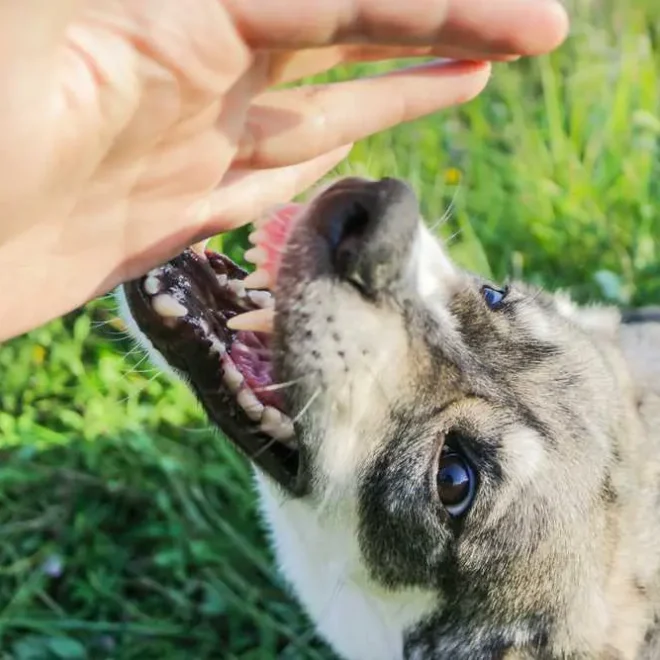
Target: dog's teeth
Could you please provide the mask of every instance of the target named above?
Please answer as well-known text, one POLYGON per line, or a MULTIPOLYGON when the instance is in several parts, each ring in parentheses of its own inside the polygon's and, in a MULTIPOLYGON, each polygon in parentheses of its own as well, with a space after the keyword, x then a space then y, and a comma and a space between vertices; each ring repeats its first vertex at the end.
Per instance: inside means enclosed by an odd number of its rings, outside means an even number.
POLYGON ((280 425, 276 439, 281 440, 286 440, 291 438, 295 435, 295 431, 293 423, 291 419, 284 415, 283 416, 281 425, 280 425))
POLYGON ((291 438, 294 434, 293 424, 290 418, 283 414, 275 408, 269 406, 264 409, 261 418, 260 430, 277 440, 283 441, 291 438))
POLYGON ((274 309, 259 309, 235 316, 227 321, 227 327, 233 330, 247 330, 257 332, 272 332, 274 317, 274 309))
POLYGON ((260 289, 269 288, 271 279, 268 270, 258 268, 257 270, 249 274, 243 281, 246 288, 260 289))
POLYGON ((252 391, 246 388, 242 388, 238 393, 237 398, 238 403, 252 421, 260 421, 264 408, 263 404, 258 400, 252 391))
POLYGON ((200 256, 205 257, 205 252, 207 244, 209 239, 205 239, 194 244, 189 247, 200 256))
POLYGON ((218 274, 220 275, 216 275, 217 280, 219 285, 223 287, 227 286, 228 280, 228 276, 225 274, 218 274))
POLYGON ((160 291, 161 283, 157 276, 149 274, 145 279, 143 285, 144 291, 149 295, 154 296, 160 291))
POLYGON ((227 282, 228 288, 238 297, 244 297, 246 294, 246 288, 243 280, 232 279, 227 282))
POLYGON ((229 390, 234 394, 238 393, 244 381, 244 377, 243 376, 231 360, 225 359, 223 362, 223 379, 229 390))
POLYGON ((268 255, 266 251, 261 247, 253 247, 245 252, 244 255, 245 260, 250 262, 256 265, 261 265, 265 264, 268 259, 268 255))
POLYGON ((249 298, 257 305, 262 308, 272 309, 275 303, 274 299, 270 292, 266 291, 258 290, 248 292, 249 298))
POLYGON ((264 410, 261 419, 260 430, 265 433, 271 435, 278 430, 282 422, 282 415, 280 411, 268 405, 264 410))
POLYGON ((152 299, 152 305, 157 314, 166 318, 178 318, 186 316, 189 310, 169 294, 159 294, 152 299))
POLYGON ((253 245, 257 246, 267 241, 268 237, 267 233, 264 231, 258 229, 252 232, 248 235, 248 239, 253 245))

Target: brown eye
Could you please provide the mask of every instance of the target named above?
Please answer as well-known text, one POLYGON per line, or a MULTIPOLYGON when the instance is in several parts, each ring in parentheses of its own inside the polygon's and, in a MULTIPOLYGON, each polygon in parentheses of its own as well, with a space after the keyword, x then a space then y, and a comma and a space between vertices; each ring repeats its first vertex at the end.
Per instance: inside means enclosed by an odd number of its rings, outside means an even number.
POLYGON ((467 461, 458 452, 448 449, 443 451, 439 462, 437 478, 437 487, 440 500, 449 514, 453 516, 459 516, 465 513, 473 501, 475 490, 475 478, 473 470, 467 461))

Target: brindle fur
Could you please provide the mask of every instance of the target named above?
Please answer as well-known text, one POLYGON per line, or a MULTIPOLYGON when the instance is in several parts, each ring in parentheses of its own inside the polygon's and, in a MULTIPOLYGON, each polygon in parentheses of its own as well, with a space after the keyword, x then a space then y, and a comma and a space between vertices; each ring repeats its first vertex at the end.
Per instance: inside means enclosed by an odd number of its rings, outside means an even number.
MULTIPOLYGON (((403 652, 410 660, 432 658, 653 658, 659 605, 660 533, 660 324, 636 316, 624 325, 615 309, 577 308, 561 295, 553 296, 514 282, 503 307, 495 312, 484 306, 478 278, 442 265, 435 294, 421 296, 417 280, 406 275, 406 262, 417 258, 404 237, 389 256, 401 267, 365 301, 348 289, 328 284, 315 267, 281 275, 278 332, 283 342, 282 374, 289 379, 314 371, 290 397, 296 410, 320 383, 324 392, 307 424, 325 424, 326 443, 333 439, 333 416, 343 396, 332 380, 340 377, 343 389, 364 381, 357 360, 345 363, 345 373, 339 375, 321 328, 330 313, 342 333, 341 348, 361 345, 372 354, 385 350, 389 361, 374 376, 365 410, 350 413, 367 451, 353 451, 355 489, 333 495, 336 466, 318 470, 320 500, 354 500, 360 549, 371 580, 387 588, 433 590, 437 604, 425 619, 406 629, 403 652), (462 434, 481 477, 475 505, 461 522, 451 521, 434 498, 431 473, 438 447, 447 430, 462 434), (390 325, 392 337, 376 328, 390 325), (529 447, 515 446, 524 436, 529 447)), ((403 214, 413 213, 407 192, 394 188, 375 214, 394 215, 402 225, 414 226, 403 214)), ((301 253, 316 254, 306 226, 291 241, 301 253)), ((305 256, 290 261, 305 264, 305 256)))
POLYGON ((562 295, 552 295, 514 282, 501 310, 488 309, 480 293, 481 280, 456 268, 419 223, 415 199, 403 184, 389 181, 365 196, 360 183, 341 182, 318 197, 309 212, 311 220, 295 228, 276 290, 278 312, 275 331, 278 377, 298 383, 287 391, 290 410, 307 409, 296 430, 309 455, 314 491, 303 501, 295 501, 259 476, 265 513, 283 571, 323 635, 350 660, 366 660, 348 631, 355 623, 342 595, 331 595, 338 608, 328 615, 310 582, 321 579, 335 553, 346 562, 342 586, 381 609, 383 620, 399 621, 396 606, 407 611, 386 655, 374 650, 370 658, 478 660, 653 660, 660 655, 660 324, 652 313, 629 315, 625 323, 613 308, 578 308, 562 295), (363 289, 336 280, 314 225, 345 196, 358 195, 382 228, 369 238, 381 252, 358 265, 363 289), (480 475, 475 503, 463 519, 451 520, 439 502, 434 489, 436 456, 448 434, 457 435, 480 475), (345 533, 347 540, 334 546, 323 541, 345 533), (385 270, 377 268, 383 254, 391 257, 385 270))

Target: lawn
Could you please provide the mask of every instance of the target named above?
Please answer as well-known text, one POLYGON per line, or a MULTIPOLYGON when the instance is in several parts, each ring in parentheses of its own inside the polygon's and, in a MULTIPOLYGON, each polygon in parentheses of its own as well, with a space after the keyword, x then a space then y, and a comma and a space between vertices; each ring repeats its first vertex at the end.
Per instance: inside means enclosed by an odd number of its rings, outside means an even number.
MULTIPOLYGON (((0 660, 95 659, 331 659, 275 573, 255 508, 255 499, 246 464, 208 424, 190 394, 152 370, 125 335, 108 297, 0 347, 0 660)), ((656 0, 582 0, 570 41, 553 56, 497 67, 488 90, 471 104, 395 129, 357 145, 342 172, 405 177, 418 190, 428 222, 449 239, 453 256, 467 267, 500 279, 510 274, 550 288, 568 288, 579 301, 605 300, 624 306, 660 302, 660 11, 656 0)), ((225 248, 238 258, 246 237, 245 230, 224 238, 225 248)))

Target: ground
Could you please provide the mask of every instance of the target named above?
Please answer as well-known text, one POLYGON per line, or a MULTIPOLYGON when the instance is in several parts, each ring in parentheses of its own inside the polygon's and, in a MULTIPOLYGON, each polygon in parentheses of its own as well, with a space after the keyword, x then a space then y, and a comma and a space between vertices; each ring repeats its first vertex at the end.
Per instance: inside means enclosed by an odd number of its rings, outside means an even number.
MULTIPOLYGON (((300 659, 330 658, 274 571, 255 509, 255 498, 245 463, 207 423, 190 395, 154 372, 123 333, 111 300, 104 299, 0 348, 0 660, 97 659, 300 659)), ((569 289, 580 301, 607 300, 625 306, 660 302, 660 49, 656 0, 576 0, 580 14, 568 43, 553 56, 496 67, 490 88, 476 101, 376 137, 357 146, 341 172, 407 178, 422 197, 425 216, 450 242, 454 257, 470 268, 499 279, 511 274, 548 287, 569 289)), ((224 238, 225 248, 239 258, 245 231, 224 238)))

